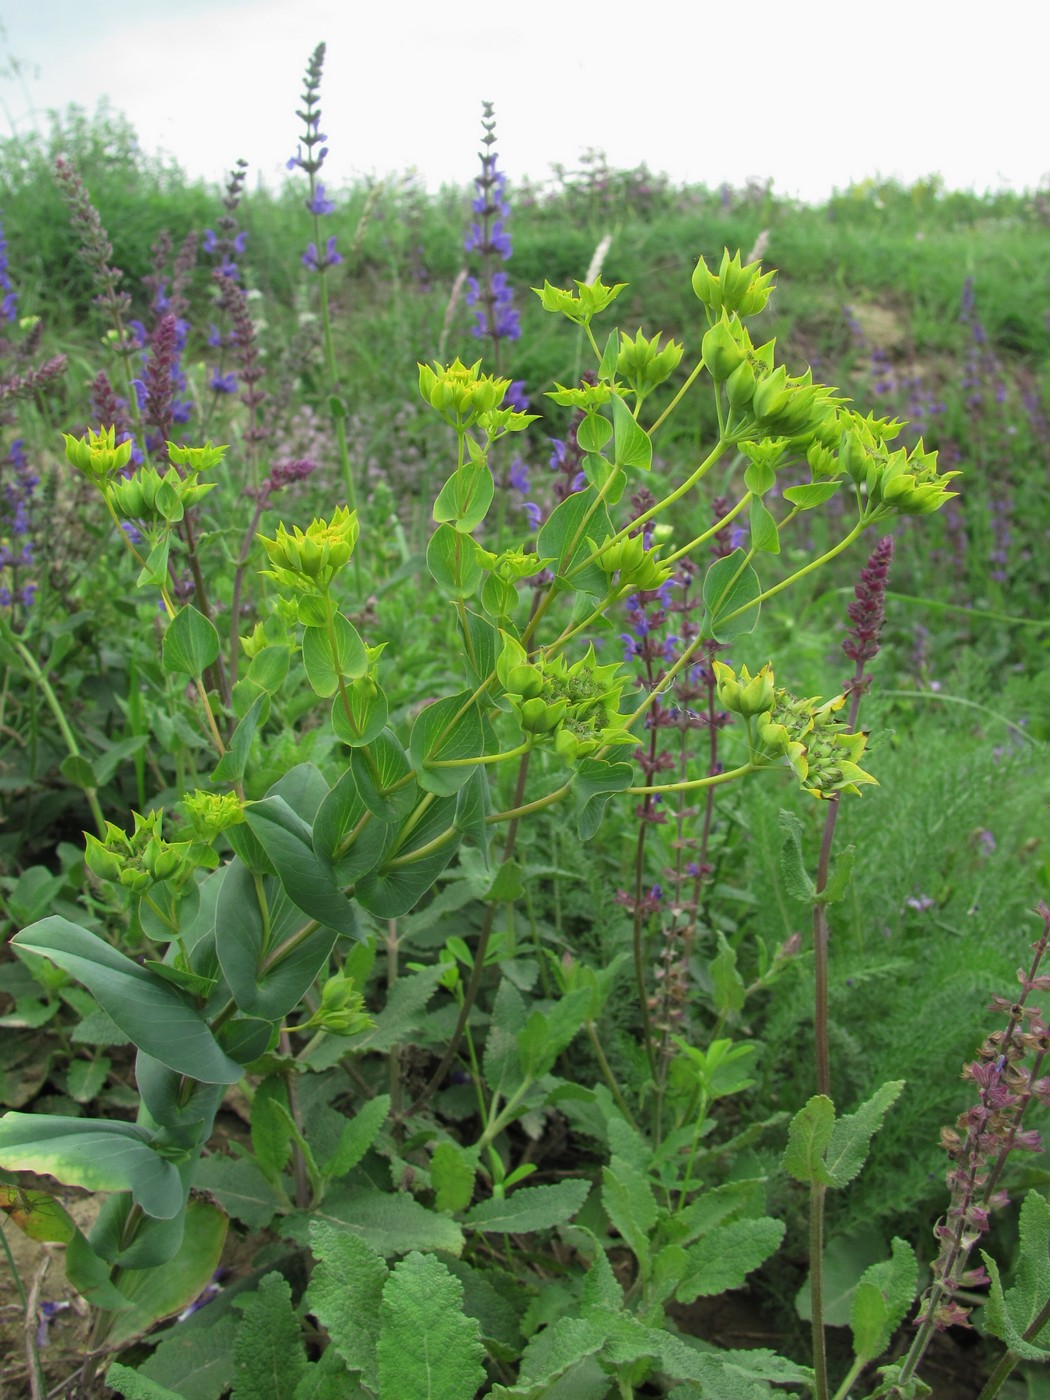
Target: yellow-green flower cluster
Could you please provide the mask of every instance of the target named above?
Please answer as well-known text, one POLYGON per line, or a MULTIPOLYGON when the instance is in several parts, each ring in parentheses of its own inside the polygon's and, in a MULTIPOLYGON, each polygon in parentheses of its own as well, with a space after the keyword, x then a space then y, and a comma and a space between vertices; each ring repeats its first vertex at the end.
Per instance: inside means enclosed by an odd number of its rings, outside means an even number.
POLYGON ((626 676, 617 677, 619 662, 598 667, 591 645, 581 659, 570 665, 562 656, 548 657, 542 654, 530 662, 523 646, 504 631, 504 647, 497 661, 497 674, 524 733, 535 741, 550 738, 558 755, 569 765, 607 745, 637 743, 636 739, 621 725, 618 706, 626 676))
POLYGON ((296 525, 291 533, 280 523, 273 539, 258 535, 274 568, 262 572, 277 582, 304 592, 324 592, 338 572, 349 562, 358 538, 359 526, 356 512, 340 505, 329 521, 315 518, 305 532, 296 525))
POLYGON ((97 433, 90 430, 83 438, 77 438, 69 434, 64 434, 66 459, 86 477, 100 487, 113 475, 125 469, 131 460, 132 444, 130 440, 117 445, 115 441, 115 426, 100 428, 97 433))
POLYGON ((351 1036, 373 1028, 374 1021, 365 1008, 364 999, 353 978, 340 971, 328 979, 322 989, 321 1004, 308 1020, 299 1024, 296 1031, 316 1030, 339 1036, 351 1036))
POLYGON ((903 447, 891 451, 886 445, 887 437, 881 430, 884 424, 850 413, 842 435, 839 455, 846 472, 865 491, 867 500, 866 515, 873 520, 892 514, 917 515, 932 513, 957 494, 947 489, 947 485, 959 472, 938 472, 937 451, 926 451, 921 439, 911 450, 903 447))
MULTIPOLYGON (((641 534, 625 538, 601 550, 594 562, 609 576, 618 571, 620 575, 619 583, 622 590, 628 587, 632 592, 656 590, 674 573, 673 566, 664 565, 657 556, 661 545, 646 550, 641 534)), ((588 538, 588 542, 595 551, 600 547, 595 541, 588 538)))
POLYGON ((616 362, 616 373, 624 379, 640 401, 671 375, 678 366, 684 352, 684 346, 671 340, 661 349, 659 345, 661 337, 659 333, 648 340, 640 329, 633 340, 625 333, 621 331, 621 343, 616 362))
POLYGON ((195 470, 182 477, 173 465, 163 473, 152 467, 144 467, 131 477, 112 480, 103 486, 104 493, 115 514, 123 519, 150 522, 163 520, 172 524, 182 520, 186 510, 196 505, 217 483, 199 483, 195 470))
POLYGON ((605 285, 600 276, 591 285, 576 280, 576 292, 558 288, 545 281, 543 289, 531 288, 539 298, 544 309, 556 314, 562 314, 575 324, 585 326, 611 303, 628 284, 616 284, 610 287, 605 285))
POLYGON ((114 824, 107 822, 104 841, 86 832, 86 864, 99 879, 120 885, 138 895, 156 884, 166 880, 181 881, 198 865, 192 842, 171 843, 164 840, 161 833, 162 811, 156 808, 144 816, 134 812, 134 829, 130 836, 114 824))
MULTIPOLYGON (((481 374, 481 359, 468 367, 457 358, 451 365, 443 366, 436 360, 432 366, 419 364, 419 386, 422 397, 454 428, 464 430, 500 408, 512 380, 481 374)), ((510 418, 519 417, 526 420, 520 424, 503 424, 501 431, 509 431, 526 426, 530 416, 510 414, 510 418)), ((489 425, 500 426, 490 418, 489 425)))
POLYGON ((752 677, 745 665, 737 672, 723 662, 714 661, 718 704, 746 719, 753 744, 753 757, 762 762, 785 758, 805 790, 815 797, 829 799, 842 792, 860 795, 859 785, 876 783, 876 779, 858 765, 867 742, 864 733, 849 733, 837 715, 846 701, 842 694, 822 703, 816 698, 800 699, 784 688, 776 688, 772 667, 767 663, 752 677))
POLYGON ((764 309, 773 289, 775 271, 762 274, 760 261, 743 265, 739 251, 731 257, 725 248, 718 274, 712 273, 701 256, 692 276, 692 289, 707 309, 709 320, 714 320, 722 310, 742 316, 754 315, 764 309))
POLYGON ((182 804, 197 840, 210 843, 218 834, 232 826, 244 822, 244 804, 236 793, 215 794, 198 789, 182 798, 182 804))

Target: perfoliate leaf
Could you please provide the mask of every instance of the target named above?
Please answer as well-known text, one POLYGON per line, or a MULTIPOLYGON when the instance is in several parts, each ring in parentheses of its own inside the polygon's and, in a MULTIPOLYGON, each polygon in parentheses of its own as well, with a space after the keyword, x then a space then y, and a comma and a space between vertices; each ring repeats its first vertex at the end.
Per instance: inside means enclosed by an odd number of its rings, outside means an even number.
POLYGON ((749 514, 751 543, 754 548, 761 551, 776 554, 780 553, 780 545, 778 528, 774 518, 762 500, 755 496, 750 503, 749 514))
POLYGON ((397 1396, 399 1400, 471 1400, 485 1379, 484 1352, 476 1319, 466 1317, 462 1310, 463 1288, 436 1256, 413 1253, 396 1265, 384 1285, 381 1309, 381 1328, 377 1346, 379 1394, 397 1396))
POLYGON ((728 642, 739 636, 753 631, 758 621, 761 606, 755 603, 762 591, 758 576, 742 548, 737 548, 731 554, 714 562, 706 573, 703 586, 703 598, 706 610, 701 634, 721 642, 728 642))
POLYGON ((161 1266, 138 1269, 122 1269, 120 1276, 120 1289, 133 1306, 118 1315, 107 1335, 114 1346, 149 1330, 157 1321, 178 1313, 200 1295, 211 1280, 220 1258, 227 1233, 228 1219, 213 1203, 192 1200, 187 1207, 184 1230, 178 1251, 161 1266))
POLYGON ((458 532, 470 534, 485 518, 494 494, 494 481, 486 461, 470 462, 458 469, 446 482, 439 493, 433 508, 433 518, 437 523, 451 523, 458 532))
POLYGON ((191 604, 186 604, 175 616, 165 634, 162 651, 164 669, 169 672, 188 674, 192 677, 200 677, 206 669, 216 661, 219 651, 219 638, 214 625, 191 604))
POLYGON ((365 675, 368 668, 368 659, 363 642, 353 625, 340 613, 335 612, 331 620, 331 631, 326 627, 308 627, 303 631, 302 654, 308 682, 317 695, 327 697, 335 694, 342 679, 356 679, 365 675))
POLYGON ((821 505, 839 490, 842 480, 815 482, 787 488, 782 493, 785 499, 801 509, 805 510, 821 505))
POLYGON ((623 399, 614 394, 612 404, 614 435, 614 465, 620 468, 634 467, 647 471, 652 467, 652 444, 648 435, 633 416, 623 399))
POLYGON ((460 533, 451 524, 441 524, 430 540, 426 553, 427 567, 438 586, 453 599, 464 599, 476 592, 484 577, 484 571, 478 557, 478 546, 469 534, 460 533))
POLYGON ((20 948, 42 954, 83 983, 122 1030, 140 1048, 173 1069, 208 1083, 236 1083, 244 1071, 222 1051, 203 1017, 175 987, 110 946, 104 940, 57 914, 28 927, 11 940, 20 948))

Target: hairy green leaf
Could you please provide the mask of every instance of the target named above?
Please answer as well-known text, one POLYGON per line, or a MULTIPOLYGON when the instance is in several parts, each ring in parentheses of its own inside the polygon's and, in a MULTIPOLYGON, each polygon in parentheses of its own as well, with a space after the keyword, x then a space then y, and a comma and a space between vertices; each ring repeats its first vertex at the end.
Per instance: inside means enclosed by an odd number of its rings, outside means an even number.
POLYGON ((463 1287, 436 1256, 413 1252, 394 1267, 384 1286, 381 1311, 381 1328, 377 1348, 379 1393, 403 1400, 471 1400, 485 1379, 484 1356, 477 1320, 462 1313, 463 1287))
POLYGON ((464 1226, 488 1233, 523 1233, 555 1227, 571 1219, 581 1208, 590 1188, 586 1179, 566 1179, 554 1185, 520 1187, 503 1199, 492 1198, 475 1204, 464 1218, 464 1226))
POLYGON ((233 1305, 242 1312, 243 1320, 237 1331, 234 1348, 235 1372, 233 1400, 294 1400, 295 1387, 306 1372, 307 1360, 298 1320, 292 1308, 290 1284, 278 1272, 272 1272, 261 1279, 257 1291, 237 1297, 233 1305))

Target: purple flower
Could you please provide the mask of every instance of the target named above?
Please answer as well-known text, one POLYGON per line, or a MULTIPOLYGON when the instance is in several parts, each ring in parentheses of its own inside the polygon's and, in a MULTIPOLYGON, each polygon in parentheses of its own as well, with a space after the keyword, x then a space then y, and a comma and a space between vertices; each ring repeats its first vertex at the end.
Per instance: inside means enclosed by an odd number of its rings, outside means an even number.
POLYGON ((528 412, 530 401, 525 391, 525 380, 513 380, 506 391, 501 406, 519 412, 528 412))
POLYGON ((333 213, 336 207, 334 203, 326 197, 326 189, 324 183, 318 182, 315 187, 313 195, 306 203, 306 207, 311 214, 322 216, 333 213))
POLYGON ((234 372, 223 374, 217 367, 212 373, 210 380, 210 386, 213 391, 220 394, 234 394, 237 390, 237 378, 234 372))
POLYGON ((16 317, 17 294, 13 291, 8 272, 7 245, 2 226, 0 224, 0 289, 4 293, 0 310, 0 316, 7 321, 13 321, 16 317))
POLYGON ((508 476, 508 482, 511 488, 524 495, 530 491, 530 484, 527 465, 519 454, 512 461, 508 476))
POLYGON ((332 235, 328 238, 325 251, 319 255, 316 245, 312 242, 308 244, 306 252, 302 256, 302 264, 313 271, 322 272, 328 267, 337 265, 343 262, 342 256, 335 248, 336 236, 332 235))
POLYGON ((538 530, 543 520, 543 512, 541 507, 537 504, 533 502, 526 502, 523 507, 526 513, 529 523, 530 528, 533 532, 538 530))

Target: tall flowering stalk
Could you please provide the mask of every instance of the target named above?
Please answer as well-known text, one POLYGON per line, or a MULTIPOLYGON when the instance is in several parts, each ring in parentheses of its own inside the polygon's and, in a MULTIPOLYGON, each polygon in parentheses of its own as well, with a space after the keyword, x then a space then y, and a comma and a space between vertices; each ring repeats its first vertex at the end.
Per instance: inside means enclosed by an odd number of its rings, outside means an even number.
MULTIPOLYGON (((328 152, 327 137, 320 131, 321 113, 319 102, 320 85, 326 49, 325 43, 317 46, 308 63, 302 96, 303 108, 296 113, 304 123, 304 131, 296 152, 287 163, 289 169, 301 169, 309 180, 309 196, 304 205, 312 217, 314 236, 302 256, 302 264, 317 275, 325 362, 329 383, 329 401, 338 445, 340 465, 348 504, 352 512, 357 506, 357 490, 349 452, 346 421, 347 407, 343 399, 332 336, 327 271, 343 261, 342 255, 336 250, 336 235, 323 236, 321 221, 335 211, 335 203, 328 197, 326 186, 318 178, 328 152)), ((359 564, 355 556, 355 571, 359 564)))
MULTIPOLYGON (((1022 993, 1015 999, 995 996, 989 1009, 1007 1016, 1005 1029, 992 1033, 979 1048, 975 1060, 963 1067, 963 1077, 975 1086, 978 1100, 958 1117, 955 1128, 941 1129, 941 1143, 951 1163, 947 1178, 951 1203, 933 1232, 941 1247, 932 1265, 933 1282, 922 1298, 918 1319, 919 1328, 890 1394, 899 1397, 920 1364, 934 1332, 955 1325, 967 1326, 970 1309, 957 1302, 959 1292, 990 1282, 985 1267, 969 1268, 969 1258, 977 1242, 989 1229, 991 1211, 1008 1203, 1007 1193, 998 1186, 1011 1151, 1041 1151, 1041 1134, 1022 1125, 1031 1102, 1050 1107, 1050 1079, 1043 1074, 1050 1043, 1050 1028, 1039 1008, 1028 1004, 1031 993, 1050 991, 1050 977, 1039 970, 1050 944, 1050 906, 1041 901, 1036 910, 1043 923, 1041 935, 1033 945, 1030 966, 1017 970, 1022 993)), ((981 1394, 995 1394, 989 1385, 981 1394)))
POLYGON ((506 195, 506 176, 498 167, 498 156, 493 149, 496 141, 493 103, 483 102, 483 150, 480 154, 481 170, 475 181, 475 195, 472 206, 474 217, 464 243, 465 250, 480 257, 480 276, 468 276, 466 303, 476 308, 473 333, 477 338, 491 340, 493 346, 492 361, 494 372, 500 374, 502 341, 518 340, 521 335, 519 316, 513 304, 513 294, 507 274, 498 264, 511 258, 512 246, 507 226, 510 210, 506 195))
MULTIPOLYGON (((853 675, 845 682, 844 691, 851 698, 846 730, 852 734, 856 729, 861 698, 871 683, 865 667, 878 653, 885 614, 885 596, 894 546, 892 537, 886 536, 878 542, 861 572, 854 599, 846 610, 852 625, 842 645, 845 655, 855 663, 853 675)), ((830 1096, 830 1065, 828 1043, 828 928, 826 903, 819 902, 814 905, 813 924, 815 984, 815 1050, 818 1093, 830 1096)), ((839 806, 837 794, 830 798, 821 845, 815 891, 820 895, 827 885, 832 847, 839 806)))
MULTIPOLYGON (((885 596, 893 550, 893 538, 888 536, 881 539, 871 553, 854 591, 856 597, 846 610, 852 625, 842 645, 845 655, 854 662, 853 676, 845 682, 844 691, 851 697, 847 729, 851 735, 856 729, 861 697, 871 684, 865 667, 879 652, 885 613, 885 596)), ((820 898, 828 884, 830 861, 839 806, 838 792, 829 796, 815 884, 816 897, 813 907, 814 984, 814 1029, 817 1093, 830 1099, 830 1062, 828 1040, 828 960, 829 930, 826 903, 820 898)), ((818 1396, 827 1397, 827 1369, 823 1309, 824 1198, 827 1186, 815 1182, 811 1188, 810 1219, 811 1329, 818 1396)))

